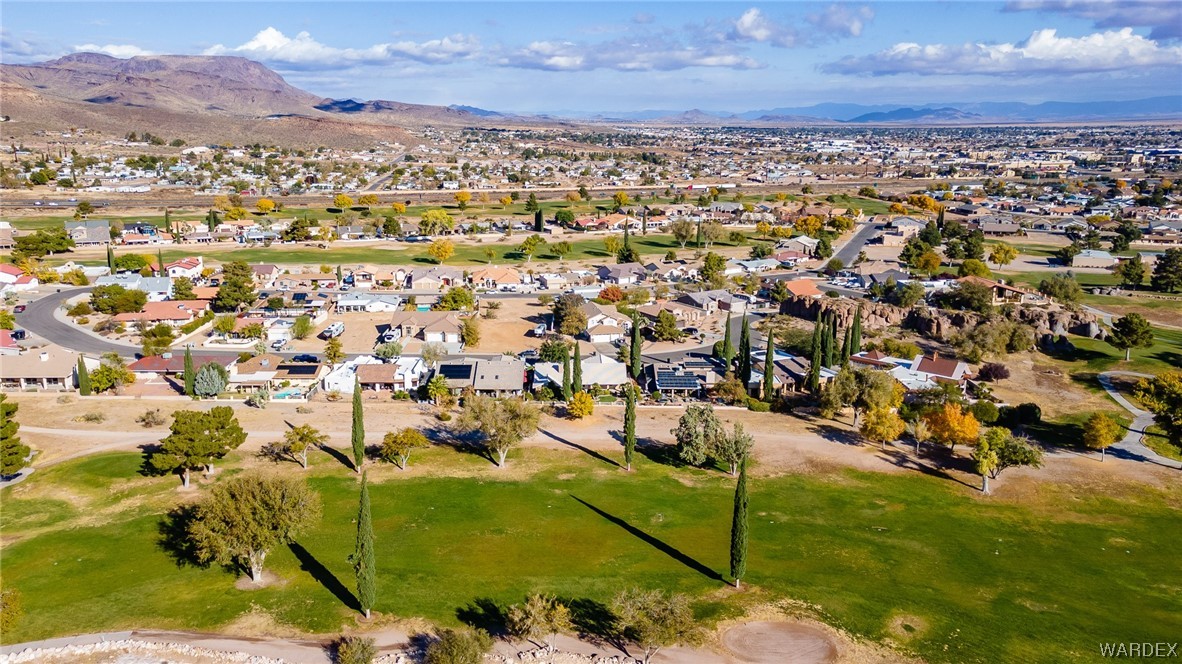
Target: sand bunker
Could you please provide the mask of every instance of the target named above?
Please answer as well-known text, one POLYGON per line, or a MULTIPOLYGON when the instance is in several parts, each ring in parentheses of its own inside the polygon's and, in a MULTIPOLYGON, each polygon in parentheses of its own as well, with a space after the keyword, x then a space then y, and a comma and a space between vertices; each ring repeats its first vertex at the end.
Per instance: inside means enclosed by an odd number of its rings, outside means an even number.
POLYGON ((726 631, 722 637, 723 645, 740 660, 757 664, 829 664, 836 661, 838 652, 836 643, 825 631, 804 624, 787 622, 751 622, 734 627, 726 631))

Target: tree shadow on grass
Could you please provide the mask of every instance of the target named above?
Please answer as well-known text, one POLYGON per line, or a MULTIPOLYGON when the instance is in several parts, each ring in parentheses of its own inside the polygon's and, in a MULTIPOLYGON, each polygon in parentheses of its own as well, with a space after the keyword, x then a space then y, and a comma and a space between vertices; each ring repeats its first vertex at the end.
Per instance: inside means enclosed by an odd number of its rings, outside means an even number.
POLYGON ((650 437, 637 439, 636 450, 647 459, 655 463, 676 468, 683 467, 687 465, 679 456, 676 445, 662 443, 650 437))
POLYGON ((613 465, 617 467, 622 467, 617 461, 605 456, 599 452, 573 442, 561 437, 546 429, 539 429, 539 432, 558 442, 570 447, 578 450, 602 462, 613 465))
POLYGON ((190 525, 196 517, 197 507, 194 503, 179 506, 168 512, 158 525, 157 530, 158 534, 157 547, 173 558, 178 569, 189 566, 200 567, 208 566, 200 560, 195 544, 189 534, 190 525))
POLYGON ((360 612, 361 608, 359 602, 351 591, 347 589, 340 580, 301 545, 295 542, 291 542, 287 545, 300 563, 301 570, 308 572, 311 576, 348 608, 360 612))
POLYGON ((356 467, 352 459, 339 450, 329 445, 325 444, 319 448, 339 462, 345 467, 351 471, 355 471, 356 467))
POLYGON ((923 474, 945 480, 956 482, 972 489, 978 489, 976 485, 968 483, 955 476, 943 470, 944 464, 939 462, 932 464, 927 463, 920 459, 901 450, 889 448, 878 452, 878 456, 898 467, 903 468, 917 470, 923 474))
POLYGON ((503 638, 508 636, 507 621, 507 612, 491 598, 477 598, 465 606, 457 609, 456 616, 459 621, 476 629, 482 629, 494 637, 503 638))
POLYGON ((486 459, 495 465, 496 460, 492 453, 483 443, 482 434, 477 431, 464 431, 444 426, 433 426, 420 430, 431 443, 449 447, 456 451, 469 454, 486 459))
POLYGON ((851 446, 861 446, 864 441, 859 437, 857 433, 828 424, 817 424, 809 429, 825 440, 851 446))
POLYGON ((604 604, 598 601, 586 598, 560 598, 561 602, 570 610, 571 621, 580 639, 598 646, 608 645, 625 652, 627 643, 619 628, 615 614, 604 604))
POLYGON ((607 512, 571 494, 567 494, 575 500, 601 516, 605 519, 619 526, 635 537, 646 543, 677 561, 712 580, 723 581, 722 575, 676 548, 632 525, 623 519, 607 512))

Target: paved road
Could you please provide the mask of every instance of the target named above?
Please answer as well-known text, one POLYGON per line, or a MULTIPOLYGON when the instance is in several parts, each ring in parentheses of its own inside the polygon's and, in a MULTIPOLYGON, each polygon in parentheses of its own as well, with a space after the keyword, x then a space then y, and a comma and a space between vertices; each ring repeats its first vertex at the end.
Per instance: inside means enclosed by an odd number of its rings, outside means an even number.
POLYGON ((102 339, 56 318, 54 313, 67 300, 78 295, 89 293, 94 287, 83 287, 79 288, 63 288, 56 292, 28 303, 24 311, 15 315, 17 326, 50 342, 75 351, 98 354, 113 352, 126 357, 133 356, 138 349, 136 346, 102 339))
POLYGON ((1111 397, 1135 417, 1125 437, 1110 448, 1109 453, 1116 457, 1139 461, 1147 461, 1169 467, 1182 469, 1182 463, 1159 455, 1144 444, 1143 439, 1145 429, 1154 423, 1153 414, 1138 408, 1112 387, 1111 376, 1128 376, 1144 378, 1153 378, 1150 374, 1120 371, 1110 371, 1099 374, 1098 379, 1102 386, 1111 397))
POLYGON ((859 254, 870 239, 872 239, 882 226, 874 223, 866 222, 855 233, 846 244, 836 251, 834 257, 842 261, 843 265, 849 266, 853 264, 859 254))

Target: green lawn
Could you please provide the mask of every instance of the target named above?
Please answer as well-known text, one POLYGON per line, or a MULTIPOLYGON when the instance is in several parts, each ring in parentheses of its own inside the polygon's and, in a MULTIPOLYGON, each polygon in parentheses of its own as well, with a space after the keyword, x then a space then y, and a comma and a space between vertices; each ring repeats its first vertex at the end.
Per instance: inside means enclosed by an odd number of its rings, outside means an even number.
MULTIPOLYGON (((221 261, 271 262, 285 264, 329 265, 364 263, 391 265, 434 265, 436 261, 427 254, 429 243, 397 243, 402 249, 388 249, 377 246, 353 246, 335 243, 325 250, 301 245, 282 245, 211 251, 205 253, 206 260, 221 261)), ((508 243, 474 243, 458 240, 455 245, 455 253, 445 264, 466 266, 487 264, 486 247, 496 251, 493 263, 499 265, 512 264, 525 267, 559 260, 547 244, 528 263, 517 248, 528 233, 516 233, 508 243)), ((692 241, 683 251, 672 235, 660 234, 638 235, 632 236, 632 244, 642 256, 663 256, 671 249, 687 257, 694 251, 692 241)), ((602 237, 580 239, 580 234, 569 238, 573 250, 563 260, 596 260, 614 263, 615 259, 607 254, 602 237)), ((163 250, 164 261, 175 260, 201 251, 199 246, 163 250)), ((46 259, 51 264, 73 260, 68 253, 46 259)), ((84 264, 105 264, 101 259, 77 261, 84 264)), ((720 247, 736 247, 735 243, 723 241, 714 245, 720 247)), ((155 250, 138 251, 155 257, 155 250)), ((752 244, 759 241, 753 238, 747 243, 752 244)))
MULTIPOLYGON (((1050 484, 1016 502, 985 498, 953 481, 920 474, 877 474, 849 471, 752 479, 749 584, 761 591, 736 594, 724 589, 733 480, 717 472, 665 467, 643 459, 632 475, 587 456, 535 450, 510 455, 511 471, 499 471, 482 459, 447 449, 433 449, 412 460, 456 476, 405 478, 388 469, 371 478, 380 580, 377 611, 400 616, 421 616, 445 625, 479 620, 481 599, 503 606, 532 591, 548 591, 592 607, 626 586, 660 587, 698 596, 697 614, 714 618, 739 615, 744 604, 790 597, 816 606, 820 617, 859 636, 897 641, 932 662, 1049 662, 1097 660, 1099 641, 1170 641, 1182 626, 1182 598, 1176 558, 1176 534, 1182 530, 1182 487, 1127 487, 1119 498, 1065 484, 1050 484), (899 618, 917 630, 895 635, 890 625, 899 618)), ((356 477, 322 454, 308 473, 325 506, 324 519, 296 547, 273 550, 266 564, 285 584, 248 592, 236 590, 231 572, 178 565, 158 544, 162 512, 181 501, 174 478, 140 478, 138 455, 119 452, 73 461, 36 473, 23 484, 3 490, 4 584, 21 590, 26 615, 4 643, 75 633, 132 628, 218 629, 255 605, 280 621, 311 632, 333 632, 350 620, 352 572, 346 560, 352 546, 357 487, 356 477)))

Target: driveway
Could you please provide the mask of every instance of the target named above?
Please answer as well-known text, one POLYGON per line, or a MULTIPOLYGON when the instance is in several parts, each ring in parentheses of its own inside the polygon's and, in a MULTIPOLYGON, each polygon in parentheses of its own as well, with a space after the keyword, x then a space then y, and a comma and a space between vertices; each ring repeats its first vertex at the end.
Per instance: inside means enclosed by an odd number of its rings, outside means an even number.
POLYGON ((834 257, 842 261, 843 265, 848 266, 852 265, 864 247, 876 234, 883 227, 875 223, 865 222, 842 247, 835 252, 834 257))

